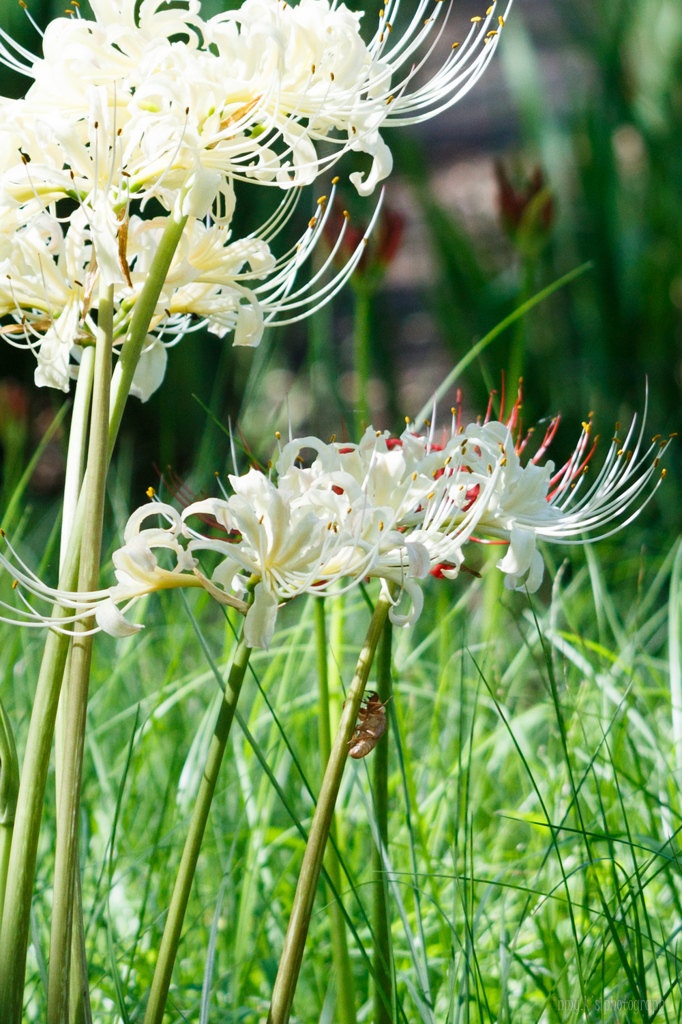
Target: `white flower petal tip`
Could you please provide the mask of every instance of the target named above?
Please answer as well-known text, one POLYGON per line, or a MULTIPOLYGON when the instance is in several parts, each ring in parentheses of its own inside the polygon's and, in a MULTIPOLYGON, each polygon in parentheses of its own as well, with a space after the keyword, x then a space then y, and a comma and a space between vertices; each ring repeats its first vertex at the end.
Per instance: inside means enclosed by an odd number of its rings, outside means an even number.
POLYGON ((96 607, 95 616, 98 626, 109 635, 116 638, 124 638, 132 636, 144 629, 144 625, 130 623, 124 616, 113 601, 109 600, 101 603, 96 607))
POLYGON ((405 544, 409 562, 409 576, 416 579, 423 579, 430 574, 431 567, 431 558, 428 550, 424 544, 416 541, 412 541, 405 544))
POLYGON ((253 604, 249 607, 244 624, 244 637, 248 648, 258 648, 268 651, 274 634, 279 603, 277 596, 269 591, 262 582, 255 585, 253 604))
POLYGON ((164 380, 167 366, 168 356, 166 346, 154 336, 148 336, 146 346, 143 350, 134 373, 130 393, 145 403, 160 386, 164 380))

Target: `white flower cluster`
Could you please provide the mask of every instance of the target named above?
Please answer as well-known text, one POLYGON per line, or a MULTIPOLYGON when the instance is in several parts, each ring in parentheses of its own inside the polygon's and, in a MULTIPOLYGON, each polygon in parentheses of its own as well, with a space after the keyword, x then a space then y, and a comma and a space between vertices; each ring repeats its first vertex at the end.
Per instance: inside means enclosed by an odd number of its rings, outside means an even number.
POLYGON ((84 345, 92 342, 98 279, 115 289, 117 337, 123 338, 158 242, 164 218, 141 220, 151 199, 177 218, 188 217, 187 236, 157 306, 147 346, 133 389, 144 401, 163 380, 167 346, 203 323, 220 335, 234 330, 234 344, 257 346, 265 324, 293 323, 328 301, 349 276, 362 253, 362 244, 343 271, 316 291, 309 284, 293 291, 295 275, 317 240, 325 208, 324 201, 298 245, 277 262, 268 246, 294 210, 300 186, 310 183, 347 151, 365 152, 371 159, 371 170, 350 175, 360 194, 369 195, 392 168, 391 154, 379 129, 423 120, 451 106, 473 86, 492 58, 505 17, 493 4, 426 82, 420 68, 440 38, 447 19, 441 0, 420 0, 403 33, 392 33, 400 0, 388 0, 368 44, 360 33, 362 15, 330 0, 246 0, 239 9, 202 19, 199 0, 189 0, 170 6, 163 0, 91 0, 94 20, 82 18, 78 3, 47 25, 40 58, 33 55, 0 29, 0 61, 33 80, 23 99, 0 99, 0 314, 14 318, 3 333, 13 344, 31 348, 37 357, 36 384, 68 390, 84 345), (274 218, 245 240, 232 239, 229 228, 235 206, 235 180, 284 188, 286 195, 274 218))
POLYGON ((25 624, 62 629, 94 612, 99 627, 115 636, 128 636, 143 627, 130 624, 122 613, 142 596, 159 589, 202 587, 220 602, 246 613, 245 633, 248 645, 268 649, 280 605, 302 593, 318 595, 349 589, 372 577, 399 591, 390 617, 397 626, 413 624, 424 605, 420 582, 430 574, 455 579, 464 564, 466 546, 473 541, 502 543, 508 548, 497 564, 509 587, 532 592, 541 584, 544 567, 537 540, 574 544, 607 537, 638 515, 664 477, 658 470, 660 456, 669 442, 656 437, 645 447, 642 427, 636 436, 634 420, 624 440, 614 437, 601 470, 590 485, 585 473, 592 452, 590 424, 585 424, 573 455, 558 472, 551 461, 538 465, 559 422, 553 421, 537 454, 524 465, 520 457, 526 442, 514 437, 513 422, 474 423, 435 444, 433 431, 427 436, 414 434, 408 425, 400 439, 368 429, 358 445, 307 437, 280 444, 275 465, 267 472, 251 468, 245 475, 229 477, 233 495, 195 502, 180 512, 157 500, 138 509, 129 520, 122 547, 113 555, 118 585, 92 594, 64 594, 45 587, 22 566, 0 554, 0 561, 27 591, 47 601, 56 601, 73 612, 68 618, 46 619, 26 603, 25 624), (201 569, 198 555, 207 550, 220 556, 210 580, 201 569), (155 551, 169 548, 176 562, 172 568, 161 568, 155 551), (166 527, 142 528, 150 518, 162 516, 166 527), (411 606, 405 615, 397 611, 404 592, 411 606), (635 504, 645 490, 650 491, 643 503, 635 504), (244 600, 251 585, 253 601, 244 600))

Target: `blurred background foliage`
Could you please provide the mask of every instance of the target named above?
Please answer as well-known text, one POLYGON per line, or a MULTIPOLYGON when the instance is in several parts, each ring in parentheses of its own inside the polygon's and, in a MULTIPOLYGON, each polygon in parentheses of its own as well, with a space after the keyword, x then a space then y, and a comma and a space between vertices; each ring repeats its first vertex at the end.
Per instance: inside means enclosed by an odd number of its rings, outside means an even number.
MULTIPOLYGON (((594 409, 600 434, 643 405, 646 375, 649 380, 652 434, 678 428, 682 371, 682 8, 676 0, 517 0, 490 72, 460 104, 432 122, 387 134, 397 166, 386 193, 387 223, 377 233, 366 267, 332 305, 309 322, 269 333, 257 351, 238 350, 210 335, 191 335, 172 352, 166 382, 145 406, 132 400, 121 445, 137 497, 168 465, 201 488, 215 469, 225 470, 229 444, 205 407, 221 422, 238 421, 252 448, 269 452, 271 434, 286 423, 287 399, 295 431, 352 434, 361 421, 398 430, 405 415, 413 416, 468 347, 531 294, 587 260, 593 268, 501 336, 461 380, 466 411, 477 413, 506 370, 508 395, 523 374, 526 423, 561 410, 570 428, 594 409)), ((20 423, 2 431, 6 473, 15 475, 22 443, 33 445, 63 396, 31 390, 33 359, 6 346, 2 350, 1 376, 30 390, 19 395, 20 423)), ((238 210, 235 232, 255 226, 280 195, 277 190, 249 187, 238 210)), ((16 0, 1 0, 2 26, 34 51, 40 42, 16 0)), ((375 199, 359 201, 346 187, 341 197, 355 227, 368 221, 375 199)), ((468 0, 455 0, 445 50, 478 7, 468 0)), ((51 470, 35 480, 34 491, 58 490, 61 454, 54 443, 51 470)), ((30 10, 40 25, 62 11, 62 0, 31 0, 30 10)), ((302 194, 292 238, 328 182, 302 194)), ((26 85, 4 69, 2 91, 19 96, 26 85)), ((677 521, 676 499, 661 508, 669 528, 677 521)), ((562 430, 557 447, 569 447, 575 431, 562 430)), ((219 0, 209 0, 203 10, 221 9, 219 0)), ((341 166, 341 189, 351 167, 341 166)), ((379 0, 365 7, 369 21, 379 0)))

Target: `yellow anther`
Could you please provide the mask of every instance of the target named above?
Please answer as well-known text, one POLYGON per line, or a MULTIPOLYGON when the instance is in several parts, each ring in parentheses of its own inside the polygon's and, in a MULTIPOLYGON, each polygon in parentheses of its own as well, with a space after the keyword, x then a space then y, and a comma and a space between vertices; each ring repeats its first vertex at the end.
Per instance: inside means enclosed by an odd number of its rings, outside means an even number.
POLYGON ((619 456, 619 457, 623 455, 623 449, 619 449, 617 452, 617 456, 619 456))
POLYGON ((387 98, 386 103, 388 105, 393 101, 394 97, 393 95, 392 95, 387 98))
POLYGON ((412 476, 412 480, 413 482, 417 480, 417 472, 413 472, 412 476))
POLYGON ((260 517, 259 521, 259 525, 262 525, 264 520, 264 514, 260 517))
POLYGON ((268 461, 267 465, 269 470, 271 470, 273 466, 272 460, 268 460, 268 461))
POLYGON ((330 521, 327 525, 327 529, 328 531, 331 530, 332 525, 330 521))
POLYGON ((448 456, 448 457, 445 461, 444 466, 446 466, 451 462, 452 456, 448 456))
POLYGON ((665 478, 667 474, 667 470, 665 469, 663 469, 661 473, 661 479, 665 479, 665 478))
POLYGON ((309 227, 312 228, 315 226, 316 222, 316 218, 314 216, 310 219, 309 223, 309 227))
POLYGON ((507 462, 507 460, 506 455, 501 461, 500 465, 503 466, 505 466, 507 462))
POLYGON ((587 433, 589 433, 590 429, 590 425, 591 426, 589 422, 583 422, 582 425, 583 430, 587 433))
POLYGON ((379 524, 379 530, 382 531, 383 531, 384 527, 384 525, 383 521, 380 521, 379 524))
POLYGON ((377 430, 376 433, 376 437, 381 437, 381 431, 377 430))
POLYGON ((334 443, 336 436, 335 434, 332 434, 330 438, 330 443, 334 443))
POLYGON ((383 42, 384 38, 384 34, 383 31, 380 35, 379 40, 380 38, 380 42, 383 42))
POLYGON ((504 26, 504 18, 501 16, 498 17, 498 22, 501 28, 502 27, 504 26))
POLYGON ((339 181, 340 180, 338 176, 335 176, 332 180, 332 185, 336 185, 339 181))
POLYGON ((493 470, 491 465, 489 463, 488 465, 488 472, 492 474, 493 470))
POLYGON ((660 440, 661 436, 659 433, 652 438, 652 443, 655 443, 660 440))
POLYGON ((497 35, 497 30, 491 30, 487 33, 486 38, 490 38, 497 35))
POLYGON ((424 420, 424 423, 426 427, 430 428, 431 424, 429 420, 424 420))
POLYGON ((407 416, 405 416, 405 421, 406 425, 409 425, 410 421, 409 417, 407 416))
POLYGON ((471 22, 474 23, 478 23, 482 21, 482 17, 480 16, 475 16, 471 18, 471 22))
POLYGON ((434 497, 435 493, 435 492, 431 491, 427 496, 427 500, 431 500, 434 497))
POLYGON ((678 433, 676 432, 672 432, 674 433, 670 433, 669 436, 670 439, 674 438, 678 436, 678 433))
POLYGON ((392 24, 388 23, 386 25, 387 30, 388 28, 389 33, 392 32, 393 28, 392 24))
POLYGON ((660 462, 660 459, 657 457, 654 461, 654 469, 655 467, 656 469, 660 462))
POLYGON ((330 72, 330 79, 333 83, 334 79, 334 73, 332 72, 330 72))
POLYGON ((16 579, 15 579, 12 584, 12 588, 13 590, 17 588, 18 584, 18 580, 16 579))
POLYGON ((347 210, 344 210, 343 213, 344 218, 347 220, 351 219, 350 218, 350 216, 347 210))
POLYGON ((328 196, 324 195, 319 198, 318 199, 316 204, 321 205, 326 202, 328 196))
POLYGON ((451 407, 451 414, 454 415, 456 414, 456 409, 455 407, 451 407))
POLYGON ((311 71, 312 75, 315 75, 316 71, 316 66, 314 63, 311 67, 311 71))
POLYGON ((154 498, 156 492, 152 486, 149 486, 145 493, 150 500, 154 498))
POLYGON ((489 16, 492 12, 494 8, 494 5, 491 5, 486 11, 486 16, 489 16))

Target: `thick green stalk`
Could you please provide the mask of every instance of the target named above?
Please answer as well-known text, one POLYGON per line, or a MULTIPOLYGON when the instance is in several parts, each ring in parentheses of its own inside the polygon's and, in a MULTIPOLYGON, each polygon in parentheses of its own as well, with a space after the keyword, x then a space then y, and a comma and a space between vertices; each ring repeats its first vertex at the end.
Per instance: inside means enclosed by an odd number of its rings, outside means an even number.
POLYGON ((275 983, 267 1024, 288 1024, 301 965, 326 845, 333 817, 335 804, 365 688, 374 656, 390 606, 389 598, 382 593, 377 602, 346 701, 325 773, 307 843, 281 958, 275 983))
POLYGON ((11 724, 2 704, 0 702, 0 918, 5 897, 9 860, 19 785, 19 773, 17 753, 11 724))
POLYGON ((77 858, 75 868, 74 893, 72 920, 71 963, 68 1006, 69 1015, 68 1020, 69 1024, 92 1024, 92 1013, 90 999, 87 954, 86 955, 80 863, 77 858))
POLYGON ((129 329, 120 356, 112 384, 113 398, 111 410, 109 436, 109 452, 110 458, 116 440, 135 372, 166 276, 188 219, 176 209, 168 218, 167 222, 151 267, 142 290, 136 301, 129 329))
MULTIPOLYGON (((95 360, 95 346, 89 345, 84 348, 80 364, 70 425, 62 517, 60 552, 60 572, 63 568, 78 504, 85 466, 89 416, 95 360)), ((87 1024, 91 1019, 84 940, 84 925, 82 915, 82 899, 80 891, 80 871, 77 869, 72 938, 71 991, 69 999, 69 1024, 87 1024)), ((64 752, 65 710, 70 664, 67 659, 58 709, 55 738, 55 777, 57 800, 59 800, 64 752)))
POLYGON ((83 350, 77 382, 70 426, 65 481, 61 533, 60 556, 60 571, 63 567, 65 558, 77 508, 84 470, 89 412, 95 360, 95 347, 89 344, 83 350))
MULTIPOLYGON (((82 770, 93 636, 85 635, 94 625, 94 616, 75 624, 65 719, 64 751, 57 828, 48 987, 47 1024, 64 1024, 68 1014, 71 941, 74 900, 75 875, 78 858, 78 824, 82 777, 82 770)), ((109 410, 113 333, 113 285, 100 289, 91 422, 88 449, 88 467, 85 491, 85 508, 78 583, 78 591, 92 591, 98 588, 108 456, 109 410)))
MULTIPOLYGON (((345 919, 338 899, 332 899, 329 907, 331 940, 336 986, 336 1018, 339 1024, 356 1024, 354 981, 349 957, 345 919)), ((323 598, 314 599, 319 690, 318 719, 319 752, 322 769, 326 768, 331 752, 330 708, 325 613, 325 603, 323 598)), ((333 849, 326 851, 326 870, 337 893, 341 894, 341 875, 339 861, 333 849)), ((337 842, 336 821, 333 815, 330 831, 333 839, 337 842)))
MULTIPOLYGON (((394 1024, 394 1013, 390 923, 388 905, 388 888, 382 851, 375 847, 373 852, 374 884, 373 927, 375 939, 374 962, 374 1024, 394 1024)), ((377 744, 374 753, 373 776, 373 793, 378 835, 383 847, 388 848, 388 735, 377 744)), ((384 704, 390 700, 392 692, 391 665, 392 626, 388 619, 385 624, 377 659, 377 695, 384 704)))
POLYGON ((368 397, 368 389, 370 374, 371 330, 372 291, 367 286, 357 285, 354 290, 353 352, 356 390, 355 399, 355 439, 359 441, 370 421, 368 397))
MULTIPOLYGON (((36 689, 24 758, 8 872, 7 892, 0 934, 0 1021, 4 1024, 21 1024, 24 980, 37 849, 47 775, 60 691, 69 645, 69 637, 50 631, 47 638, 36 689)), ((125 360, 121 359, 121 371, 117 367, 115 395, 110 418, 108 455, 110 460, 134 373, 166 275, 186 221, 186 217, 176 214, 169 217, 158 249, 136 305, 124 346, 125 360)), ((86 488, 82 488, 59 582, 60 589, 74 590, 77 585, 86 488)), ((68 613, 56 606, 51 614, 64 617, 68 613)))
POLYGON ((233 660, 192 815, 165 925, 143 1024, 161 1024, 186 911, 200 850, 219 773, 251 651, 246 644, 242 633, 233 660))

